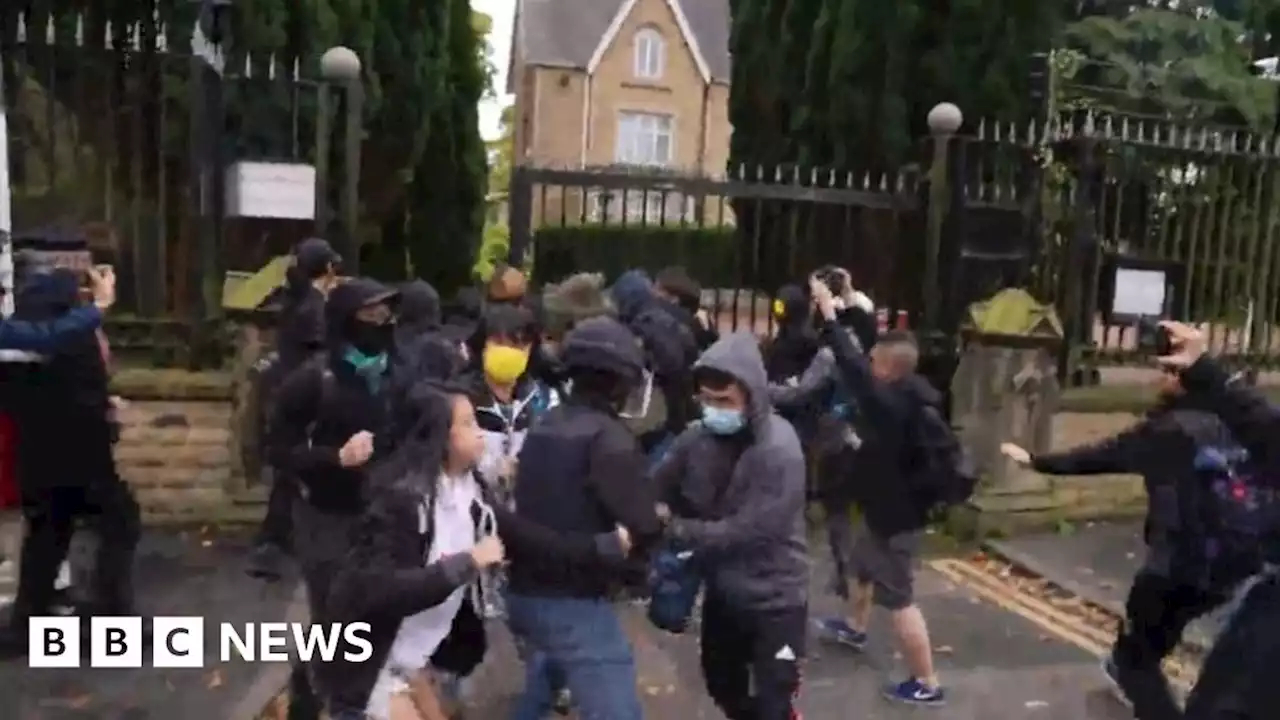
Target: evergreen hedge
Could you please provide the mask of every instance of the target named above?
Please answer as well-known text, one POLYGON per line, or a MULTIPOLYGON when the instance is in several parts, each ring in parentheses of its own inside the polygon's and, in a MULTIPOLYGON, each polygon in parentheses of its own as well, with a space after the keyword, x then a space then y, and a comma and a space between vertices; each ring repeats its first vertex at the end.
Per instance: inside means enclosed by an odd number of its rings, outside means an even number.
POLYGON ((703 287, 736 287, 742 283, 734 230, 730 227, 628 226, 589 224, 571 226, 538 228, 533 236, 535 278, 541 282, 555 282, 575 272, 603 272, 610 281, 627 269, 638 268, 654 273, 667 266, 682 264, 703 287))

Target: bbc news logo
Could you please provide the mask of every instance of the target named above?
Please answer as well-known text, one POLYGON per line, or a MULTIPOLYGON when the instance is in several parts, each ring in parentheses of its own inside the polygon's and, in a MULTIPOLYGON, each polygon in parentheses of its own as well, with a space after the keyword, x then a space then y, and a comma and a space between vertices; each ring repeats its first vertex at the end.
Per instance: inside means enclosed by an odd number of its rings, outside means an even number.
MULTIPOLYGON (((93 617, 89 619, 89 634, 84 638, 82 620, 76 617, 33 617, 29 622, 28 656, 30 668, 81 668, 87 648, 88 666, 95 668, 144 668, 144 647, 150 646, 150 666, 160 668, 203 668, 206 663, 206 621, 200 617, 156 617, 152 619, 149 643, 140 617, 93 617)), ((327 624, 272 622, 238 624, 218 622, 218 659, 221 663, 238 662, 290 662, 294 656, 302 660, 329 662, 339 658, 352 663, 368 662, 373 652, 369 623, 327 624)))

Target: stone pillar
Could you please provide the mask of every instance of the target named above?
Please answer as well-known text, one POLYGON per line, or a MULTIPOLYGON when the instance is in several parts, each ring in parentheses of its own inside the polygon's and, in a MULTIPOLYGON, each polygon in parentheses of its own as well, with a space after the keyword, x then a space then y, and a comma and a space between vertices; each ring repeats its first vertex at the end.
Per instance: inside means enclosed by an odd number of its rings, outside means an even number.
POLYGON ((1056 369, 1057 350, 1064 336, 1053 307, 1036 302, 1029 293, 1020 289, 1006 289, 987 300, 970 305, 961 327, 963 347, 952 385, 952 420, 983 478, 973 503, 982 511, 1044 510, 1052 506, 1052 488, 1048 478, 1016 466, 1000 454, 1000 444, 1013 441, 1034 453, 1047 451, 1051 440, 1053 415, 1056 411, 1060 392, 1056 369))

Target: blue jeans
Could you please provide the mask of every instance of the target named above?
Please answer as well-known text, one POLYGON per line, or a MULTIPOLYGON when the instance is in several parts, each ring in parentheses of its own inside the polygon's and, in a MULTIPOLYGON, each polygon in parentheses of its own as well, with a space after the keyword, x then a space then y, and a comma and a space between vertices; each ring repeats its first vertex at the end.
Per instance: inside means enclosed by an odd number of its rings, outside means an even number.
POLYGON ((526 686, 515 707, 511 720, 541 720, 551 709, 554 694, 550 679, 551 670, 562 674, 580 720, 642 720, 642 711, 636 689, 636 676, 631 647, 612 606, 604 600, 523 596, 511 592, 507 598, 508 621, 513 632, 527 645, 526 686))

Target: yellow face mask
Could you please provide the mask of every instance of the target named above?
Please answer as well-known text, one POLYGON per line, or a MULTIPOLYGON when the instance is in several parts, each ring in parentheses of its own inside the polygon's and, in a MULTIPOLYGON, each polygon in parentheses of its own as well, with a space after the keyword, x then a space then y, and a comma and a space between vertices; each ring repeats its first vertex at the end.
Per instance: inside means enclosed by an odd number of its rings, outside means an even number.
POLYGON ((780 319, 785 316, 785 304, 780 300, 775 299, 772 304, 772 311, 775 317, 780 319))
POLYGON ((490 344, 485 347, 483 353, 483 368, 487 377, 496 383, 503 385, 513 384, 526 372, 530 355, 527 351, 507 346, 490 344))

